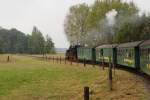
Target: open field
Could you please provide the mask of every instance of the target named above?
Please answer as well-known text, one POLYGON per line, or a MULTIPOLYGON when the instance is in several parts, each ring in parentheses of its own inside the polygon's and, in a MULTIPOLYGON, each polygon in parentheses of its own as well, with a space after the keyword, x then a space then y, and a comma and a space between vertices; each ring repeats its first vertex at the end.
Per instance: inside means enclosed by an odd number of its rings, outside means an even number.
POLYGON ((83 100, 83 87, 85 86, 89 86, 92 92, 91 99, 92 100, 146 100, 148 97, 148 93, 145 87, 144 83, 144 79, 131 73, 125 71, 117 70, 115 75, 113 87, 114 89, 111 93, 108 89, 108 72, 107 68, 103 70, 97 66, 98 67, 93 67, 90 65, 83 67, 83 63, 78 65, 74 63, 71 67, 70 63, 65 65, 64 63, 60 64, 54 63, 51 61, 40 60, 32 57, 23 56, 15 55, 11 55, 10 60, 10 62, 6 62, 7 56, 5 55, 1 55, 0 60, 0 100, 83 100))
MULTIPOLYGON (((46 54, 47 57, 59 57, 62 56, 60 57, 65 58, 65 54, 63 53, 57 53, 55 54, 46 54)), ((43 57, 43 55, 36 55, 32 54, 34 55, 28 55, 30 56, 43 57)))

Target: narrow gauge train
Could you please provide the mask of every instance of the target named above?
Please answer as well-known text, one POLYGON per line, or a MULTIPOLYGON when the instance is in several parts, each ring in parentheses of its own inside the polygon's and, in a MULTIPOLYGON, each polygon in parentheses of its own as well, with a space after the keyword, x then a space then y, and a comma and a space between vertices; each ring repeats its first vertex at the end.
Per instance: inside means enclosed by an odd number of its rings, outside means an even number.
POLYGON ((88 47, 78 46, 73 47, 73 45, 66 53, 67 57, 72 57, 77 60, 82 61, 84 60, 99 63, 103 62, 106 63, 110 63, 110 62, 114 64, 122 66, 126 68, 131 68, 137 70, 139 70, 144 73, 148 75, 150 75, 150 40, 145 40, 147 41, 139 41, 126 43, 118 44, 113 44, 103 45, 93 48, 88 47))

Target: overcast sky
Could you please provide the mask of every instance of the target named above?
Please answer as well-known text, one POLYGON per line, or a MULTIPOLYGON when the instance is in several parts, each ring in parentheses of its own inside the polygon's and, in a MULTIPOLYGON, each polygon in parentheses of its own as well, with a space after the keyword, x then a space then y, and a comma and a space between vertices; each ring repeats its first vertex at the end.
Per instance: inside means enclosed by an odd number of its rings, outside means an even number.
MULTIPOLYGON (((25 33, 31 34, 33 26, 37 26, 44 34, 44 35, 49 34, 52 38, 54 42, 56 47, 68 47, 69 45, 64 33, 63 25, 66 14, 68 13, 69 7, 75 4, 86 2, 86 3, 90 4, 94 2, 94 0, 0 0, 0 25, 1 27, 10 29, 11 28, 16 28, 21 31, 25 33)), ((142 12, 145 11, 150 11, 150 5, 149 7, 150 1, 148 0, 133 0, 141 10, 142 12)), ((131 1, 129 0, 124 0, 127 1, 131 1)))

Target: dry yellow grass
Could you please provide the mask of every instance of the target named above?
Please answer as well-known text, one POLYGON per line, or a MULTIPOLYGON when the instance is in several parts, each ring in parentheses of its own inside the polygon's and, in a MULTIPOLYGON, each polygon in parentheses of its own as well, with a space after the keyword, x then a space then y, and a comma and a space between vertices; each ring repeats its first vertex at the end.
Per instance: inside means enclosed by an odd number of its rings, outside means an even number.
POLYGON ((31 57, 12 55, 11 58, 11 62, 2 62, 7 56, 3 55, 0 60, 0 100, 83 100, 83 88, 84 86, 88 86, 90 87, 90 91, 92 91, 90 97, 91 100, 149 100, 149 95, 145 86, 144 82, 144 78, 138 76, 128 72, 127 71, 117 70, 116 71, 113 81, 113 91, 109 91, 108 86, 108 69, 103 70, 97 66, 95 67, 90 66, 92 65, 87 65, 85 68, 82 63, 78 65, 75 63, 73 63, 72 67, 68 61, 65 65, 63 61, 61 64, 54 63, 51 61, 41 60, 31 57))

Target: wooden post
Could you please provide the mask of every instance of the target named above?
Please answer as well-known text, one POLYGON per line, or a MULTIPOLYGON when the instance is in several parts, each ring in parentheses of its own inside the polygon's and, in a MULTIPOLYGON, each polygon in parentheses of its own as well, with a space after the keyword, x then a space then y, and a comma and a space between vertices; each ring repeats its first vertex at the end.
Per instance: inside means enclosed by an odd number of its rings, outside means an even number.
POLYGON ((54 62, 54 55, 53 57, 53 64, 54 62))
POLYGON ((46 55, 46 61, 48 59, 46 55))
POLYGON ((79 63, 78 58, 76 61, 78 67, 79 63))
POLYGON ((51 60, 51 55, 49 58, 50 62, 51 60))
POLYGON ((61 55, 60 57, 60 65, 61 63, 61 55))
POLYGON ((84 57, 84 68, 86 65, 86 59, 84 57))
POLYGON ((84 87, 84 100, 89 100, 89 87, 84 87))
POLYGON ((116 64, 113 63, 114 74, 115 76, 115 68, 116 64))
POLYGON ((109 90, 112 91, 112 65, 110 60, 109 63, 109 90))
POLYGON ((102 63, 102 62, 99 62, 99 66, 101 69, 102 63))
POLYGON ((104 58, 103 56, 102 63, 103 71, 105 69, 104 66, 104 58))
POLYGON ((70 64, 71 66, 72 64, 72 57, 71 57, 70 61, 71 59, 70 64))
POLYGON ((59 59, 57 55, 57 64, 59 61, 58 62, 59 59))
POLYGON ((95 62, 94 59, 92 65, 93 63, 93 67, 95 67, 95 62))
POLYGON ((57 60, 57 55, 55 59, 57 64, 58 61, 57 60))
POLYGON ((9 55, 7 58, 7 62, 11 61, 10 60, 9 55))
POLYGON ((66 65, 66 58, 67 60, 66 56, 64 60, 65 62, 66 65))
POLYGON ((42 58, 44 59, 44 53, 42 58))

